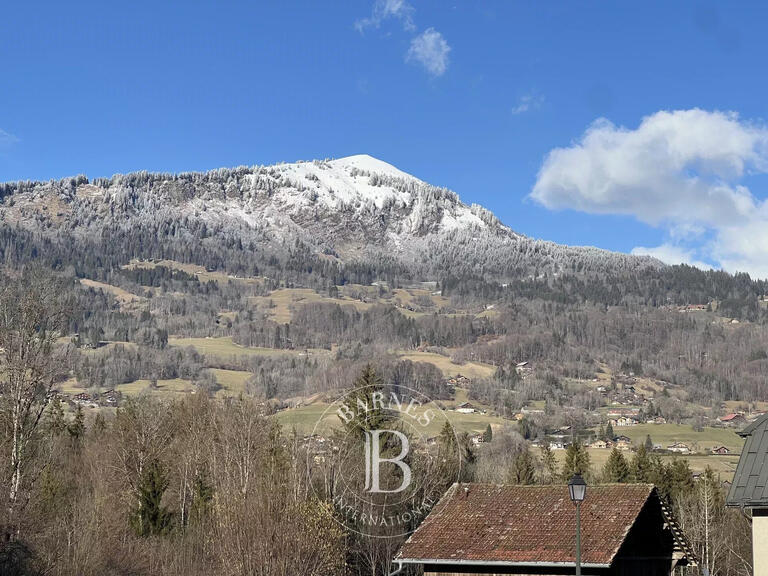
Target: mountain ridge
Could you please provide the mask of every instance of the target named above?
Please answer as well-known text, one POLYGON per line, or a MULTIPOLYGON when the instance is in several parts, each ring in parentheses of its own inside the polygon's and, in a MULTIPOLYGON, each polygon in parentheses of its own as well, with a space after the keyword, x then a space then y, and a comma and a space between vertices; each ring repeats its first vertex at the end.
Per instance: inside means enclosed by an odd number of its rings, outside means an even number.
POLYGON ((479 204, 465 205, 454 191, 428 183, 370 155, 362 154, 331 160, 318 160, 260 166, 215 169, 207 172, 159 173, 137 172, 92 180, 82 176, 47 182, 21 182, 0 184, 0 222, 42 235, 70 234, 84 241, 106 235, 140 229, 154 230, 160 237, 187 242, 198 241, 255 248, 285 260, 292 246, 303 246, 311 255, 345 264, 356 262, 390 262, 434 278, 447 271, 503 279, 523 275, 558 274, 565 271, 634 270, 663 267, 659 260, 588 247, 565 246, 520 235, 479 204))

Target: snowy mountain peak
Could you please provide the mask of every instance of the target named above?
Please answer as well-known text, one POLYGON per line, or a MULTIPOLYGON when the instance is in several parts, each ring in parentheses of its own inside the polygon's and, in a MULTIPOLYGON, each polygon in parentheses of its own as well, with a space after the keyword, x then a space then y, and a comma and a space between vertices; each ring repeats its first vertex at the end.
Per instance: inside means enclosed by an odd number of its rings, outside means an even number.
POLYGON ((216 245, 218 250, 247 246, 248 253, 271 254, 278 258, 298 257, 296 246, 327 259, 412 267, 418 274, 433 277, 448 270, 461 274, 507 277, 532 270, 558 273, 567 269, 597 269, 606 259, 628 269, 649 264, 646 260, 589 249, 572 249, 519 236, 481 206, 464 204, 455 193, 445 188, 433 186, 369 155, 360 154, 333 160, 318 160, 268 166, 224 168, 204 173, 169 174, 140 172, 90 181, 84 176, 55 181, 0 184, 0 222, 56 238, 65 232, 84 242, 94 238, 134 236, 137 230, 145 230, 148 238, 169 237, 185 246, 198 240, 201 246, 216 245))
POLYGON ((417 179, 411 175, 402 171, 390 164, 366 154, 358 154, 330 161, 329 164, 336 169, 340 169, 346 171, 351 171, 352 169, 391 176, 401 178, 417 179))
MULTIPOLYGON (((279 190, 276 195, 276 199, 287 207, 310 207, 314 210, 318 206, 325 206, 332 209, 339 209, 345 206, 360 206, 369 204, 378 209, 392 203, 404 206, 412 203, 418 188, 428 186, 424 182, 398 169, 390 164, 367 155, 355 155, 338 159, 306 161, 287 164, 280 164, 274 167, 282 177, 279 190)), ((260 174, 254 174, 253 181, 258 180, 260 174)))

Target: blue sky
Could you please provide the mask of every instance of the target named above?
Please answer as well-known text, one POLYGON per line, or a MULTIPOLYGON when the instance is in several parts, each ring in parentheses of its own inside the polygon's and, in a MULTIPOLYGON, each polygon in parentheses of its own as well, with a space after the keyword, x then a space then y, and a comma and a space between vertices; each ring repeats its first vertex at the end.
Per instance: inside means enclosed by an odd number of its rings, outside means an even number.
POLYGON ((362 0, 354 2, 11 2, 4 6, 0 26, 0 181, 56 178, 82 173, 95 177, 137 170, 182 171, 369 153, 431 183, 455 189, 464 201, 482 203, 518 232, 563 243, 594 245, 619 251, 650 251, 670 261, 681 260, 768 275, 768 210, 765 204, 768 138, 764 123, 768 78, 763 72, 767 43, 764 27, 768 11, 761 3, 671 2, 613 3, 362 0))

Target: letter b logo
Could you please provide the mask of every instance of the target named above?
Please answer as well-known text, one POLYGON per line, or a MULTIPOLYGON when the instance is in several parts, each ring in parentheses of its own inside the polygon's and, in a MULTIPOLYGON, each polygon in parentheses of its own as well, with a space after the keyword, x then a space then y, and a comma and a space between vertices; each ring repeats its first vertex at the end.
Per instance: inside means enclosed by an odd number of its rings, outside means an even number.
POLYGON ((398 430, 372 430, 365 432, 365 490, 372 493, 398 493, 406 489, 411 484, 411 468, 402 460, 407 456, 409 449, 409 444, 407 436, 398 430), (400 486, 396 489, 392 490, 380 489, 380 463, 392 463, 401 469, 403 476, 400 486), (398 438, 401 444, 401 450, 397 457, 391 458, 382 458, 380 452, 380 438, 383 433, 389 433, 398 438))

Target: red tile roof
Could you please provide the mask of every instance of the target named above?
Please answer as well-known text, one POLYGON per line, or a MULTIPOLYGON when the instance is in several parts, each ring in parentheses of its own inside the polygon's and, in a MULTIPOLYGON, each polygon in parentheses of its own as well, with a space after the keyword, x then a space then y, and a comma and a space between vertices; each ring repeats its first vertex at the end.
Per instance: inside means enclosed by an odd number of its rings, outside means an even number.
MULTIPOLYGON (((404 561, 485 562, 524 563, 575 563, 575 507, 570 499, 567 486, 534 486, 471 484, 455 484, 443 497, 432 512, 402 547, 396 559, 404 561)), ((654 490, 650 484, 615 484, 590 486, 581 510, 582 546, 582 562, 586 565, 610 565, 640 512, 654 490)))
POLYGON ((732 413, 727 415, 720 418, 720 421, 723 422, 731 421, 740 418, 741 418, 745 417, 741 414, 737 413, 732 413))

